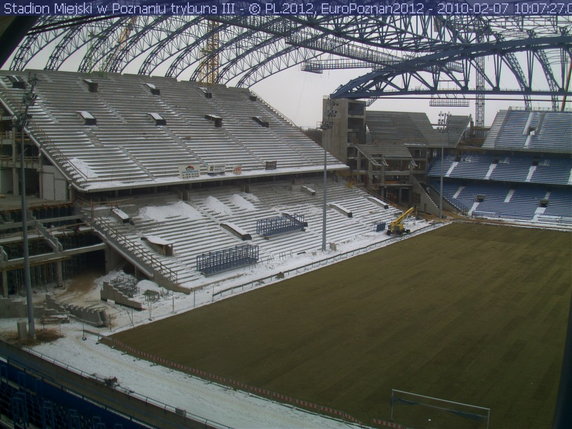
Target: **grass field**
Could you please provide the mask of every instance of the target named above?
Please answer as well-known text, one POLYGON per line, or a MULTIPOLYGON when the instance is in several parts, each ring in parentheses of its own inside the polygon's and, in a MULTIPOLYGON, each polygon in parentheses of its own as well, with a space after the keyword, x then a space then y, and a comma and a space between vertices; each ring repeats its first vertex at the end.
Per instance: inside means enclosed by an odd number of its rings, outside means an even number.
POLYGON ((390 392, 394 388, 491 408, 493 429, 543 429, 551 426, 558 385, 572 284, 572 233, 472 224, 453 224, 365 255, 252 292, 158 322, 120 333, 114 337, 136 348, 177 362, 295 397, 343 410, 368 423, 373 418, 388 419, 390 392))

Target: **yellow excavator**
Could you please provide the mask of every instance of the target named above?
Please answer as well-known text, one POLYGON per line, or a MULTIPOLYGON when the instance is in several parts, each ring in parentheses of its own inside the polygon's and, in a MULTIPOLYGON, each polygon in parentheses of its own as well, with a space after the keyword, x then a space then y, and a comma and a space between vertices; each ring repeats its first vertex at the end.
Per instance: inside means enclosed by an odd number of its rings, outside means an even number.
POLYGON ((397 218, 390 223, 387 230, 387 235, 393 235, 391 234, 401 235, 405 233, 409 233, 410 231, 405 229, 403 222, 410 215, 414 212, 415 208, 411 207, 406 211, 404 212, 397 218))

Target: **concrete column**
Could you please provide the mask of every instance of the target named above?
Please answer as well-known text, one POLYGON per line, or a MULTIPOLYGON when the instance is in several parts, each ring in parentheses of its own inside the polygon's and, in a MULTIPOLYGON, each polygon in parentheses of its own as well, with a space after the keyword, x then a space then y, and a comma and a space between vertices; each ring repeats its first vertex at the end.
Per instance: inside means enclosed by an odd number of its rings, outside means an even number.
POLYGON ((8 298, 9 291, 8 290, 8 280, 7 271, 3 271, 2 274, 2 295, 4 298, 8 298))
POLYGON ((63 287, 64 283, 63 276, 63 263, 62 261, 58 261, 57 263, 56 261, 56 279, 57 287, 63 287))
POLYGON ((19 170, 16 168, 12 168, 12 177, 13 195, 15 195, 13 196, 20 195, 19 190, 19 170))
POLYGON ((106 272, 111 271, 122 265, 124 261, 122 256, 116 252, 108 246, 106 246, 105 251, 105 266, 106 272))

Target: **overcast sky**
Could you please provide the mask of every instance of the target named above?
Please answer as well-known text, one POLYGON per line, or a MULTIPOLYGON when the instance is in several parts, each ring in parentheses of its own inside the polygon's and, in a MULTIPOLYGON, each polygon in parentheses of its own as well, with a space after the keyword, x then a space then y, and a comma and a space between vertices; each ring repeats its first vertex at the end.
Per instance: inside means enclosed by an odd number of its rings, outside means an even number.
MULTIPOLYGON (((304 127, 316 127, 322 116, 322 99, 343 84, 354 78, 369 72, 365 69, 334 71, 326 71, 322 74, 318 74, 301 71, 299 65, 268 78, 254 85, 251 89, 297 125, 304 127)), ((412 99, 408 100, 387 98, 378 100, 367 110, 426 112, 432 123, 437 123, 439 113, 443 112, 458 115, 471 115, 474 119, 475 113, 474 102, 470 100, 470 107, 466 108, 446 107, 429 107, 429 100, 412 99)), ((505 101, 491 100, 485 103, 485 125, 490 126, 498 110, 505 109, 510 106, 523 108, 523 101, 505 101)), ((550 103, 535 103, 533 107, 550 108, 550 103)))

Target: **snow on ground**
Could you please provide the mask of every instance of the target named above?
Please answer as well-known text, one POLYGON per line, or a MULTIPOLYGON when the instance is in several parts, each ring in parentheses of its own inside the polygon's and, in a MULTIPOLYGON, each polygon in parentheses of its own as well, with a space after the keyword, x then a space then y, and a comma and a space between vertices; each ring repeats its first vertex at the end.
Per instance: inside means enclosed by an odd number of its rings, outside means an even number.
POLYGON ((192 376, 131 357, 97 342, 98 336, 87 334, 82 341, 82 329, 76 322, 64 327, 65 338, 46 344, 34 347, 33 351, 65 363, 88 374, 102 378, 117 377, 119 388, 133 391, 167 405, 185 410, 190 413, 226 426, 251 429, 262 428, 317 428, 357 428, 358 426, 320 416, 292 407, 284 405, 200 379, 192 376))
MULTIPOLYGON (((89 334, 82 340, 83 324, 73 321, 58 328, 64 337, 52 343, 35 346, 32 350, 64 364, 101 377, 117 377, 120 387, 199 416, 235 428, 346 428, 358 426, 332 419, 219 385, 144 361, 97 343, 98 336, 89 334)), ((164 318, 280 281, 278 272, 287 278, 312 270, 376 249, 441 226, 411 219, 406 222, 406 227, 412 230, 412 235, 391 238, 384 233, 370 233, 358 240, 339 245, 335 251, 329 250, 324 253, 317 251, 299 255, 275 255, 271 259, 236 271, 230 279, 227 273, 204 278, 199 286, 188 295, 169 291, 148 280, 139 281, 134 299, 141 300, 147 308, 139 312, 110 303, 97 302, 99 306, 105 307, 111 322, 110 328, 88 328, 100 335, 109 335, 135 326, 164 318), (144 293, 147 289, 159 293, 158 301, 154 302, 145 301, 144 293)), ((71 295, 78 304, 83 298, 90 302, 99 300, 99 291, 103 282, 120 279, 131 281, 130 276, 120 271, 114 271, 96 279, 91 289, 78 295, 76 291, 71 295)), ((16 331, 16 319, 0 319, 0 331, 16 331)), ((58 298, 65 299, 66 292, 58 292, 58 298)))

